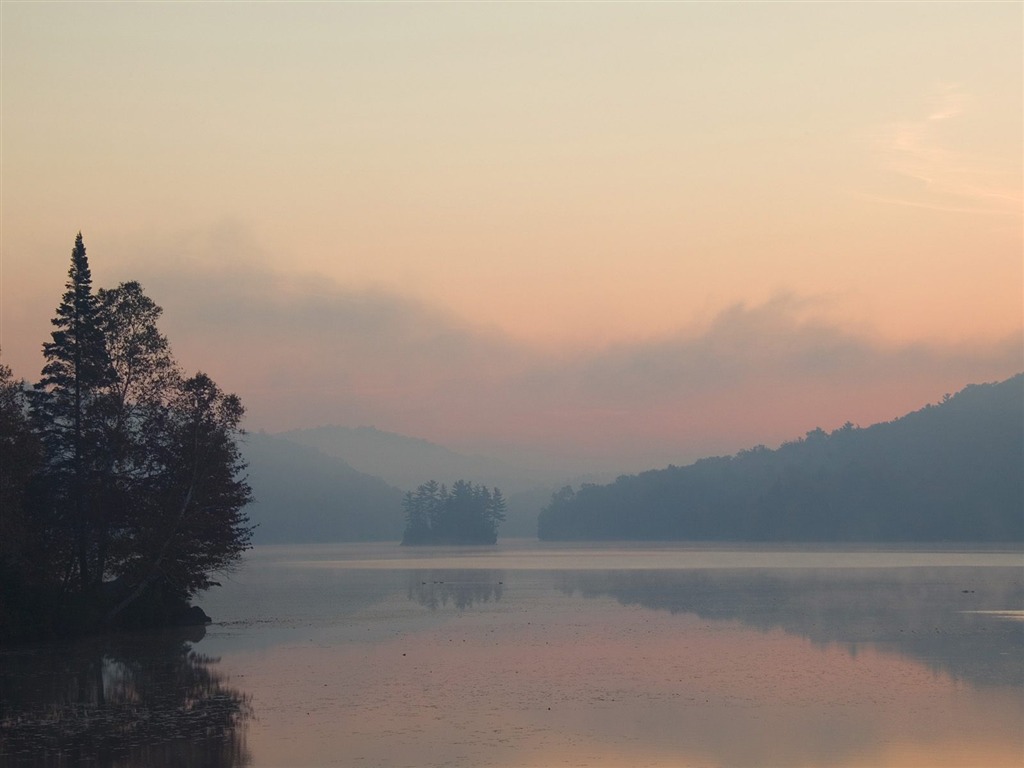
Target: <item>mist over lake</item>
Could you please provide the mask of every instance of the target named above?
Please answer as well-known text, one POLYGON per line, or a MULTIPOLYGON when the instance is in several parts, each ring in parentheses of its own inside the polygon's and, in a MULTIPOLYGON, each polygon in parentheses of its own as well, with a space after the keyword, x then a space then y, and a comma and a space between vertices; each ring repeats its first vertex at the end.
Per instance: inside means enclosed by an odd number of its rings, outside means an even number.
POLYGON ((0 765, 69 765, 93 755, 121 766, 170 765, 201 755, 204 765, 303 766, 679 766, 798 766, 1019 765, 1024 711, 1024 575, 1019 551, 990 547, 778 547, 615 544, 561 547, 512 540, 494 548, 414 549, 382 544, 259 547, 200 603, 216 620, 193 637, 137 636, 135 650, 99 637, 78 645, 10 648, 0 652, 3 730, 0 765), (163 716, 167 726, 158 739, 138 725, 163 716), (161 702, 192 701, 172 715, 161 702), (197 667, 207 687, 195 687, 197 667), (191 675, 162 673, 186 667, 191 675))

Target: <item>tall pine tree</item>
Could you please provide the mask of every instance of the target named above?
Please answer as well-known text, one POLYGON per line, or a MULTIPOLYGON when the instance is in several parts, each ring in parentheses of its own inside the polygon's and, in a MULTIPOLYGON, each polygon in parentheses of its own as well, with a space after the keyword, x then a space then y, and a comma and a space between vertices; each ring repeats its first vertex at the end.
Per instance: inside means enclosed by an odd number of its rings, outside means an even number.
POLYGON ((92 290, 91 274, 82 235, 79 231, 72 252, 65 293, 53 319, 52 341, 43 344, 45 365, 35 392, 33 412, 45 447, 57 508, 65 518, 65 528, 73 532, 74 565, 80 588, 85 588, 102 580, 102 572, 97 568, 94 536, 99 466, 100 424, 98 404, 104 388, 112 382, 112 372, 99 322, 97 298, 92 290))

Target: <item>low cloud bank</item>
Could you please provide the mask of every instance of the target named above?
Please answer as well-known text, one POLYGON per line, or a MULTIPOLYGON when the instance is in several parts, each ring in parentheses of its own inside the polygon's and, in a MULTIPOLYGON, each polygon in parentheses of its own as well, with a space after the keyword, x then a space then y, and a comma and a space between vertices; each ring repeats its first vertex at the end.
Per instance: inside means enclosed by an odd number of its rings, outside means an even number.
POLYGON ((885 345, 814 317, 799 298, 784 295, 759 305, 736 304, 723 310, 701 331, 595 349, 576 349, 557 355, 527 347, 496 330, 480 329, 438 309, 386 290, 352 290, 321 278, 287 276, 255 263, 197 261, 181 265, 152 259, 131 269, 166 312, 164 326, 185 366, 204 369, 248 404, 250 428, 272 431, 328 424, 370 425, 463 448, 504 452, 529 449, 596 467, 632 470, 793 438, 817 426, 832 430, 847 420, 863 425, 893 418, 971 383, 1002 379, 1024 369, 1021 335, 982 345, 885 345))

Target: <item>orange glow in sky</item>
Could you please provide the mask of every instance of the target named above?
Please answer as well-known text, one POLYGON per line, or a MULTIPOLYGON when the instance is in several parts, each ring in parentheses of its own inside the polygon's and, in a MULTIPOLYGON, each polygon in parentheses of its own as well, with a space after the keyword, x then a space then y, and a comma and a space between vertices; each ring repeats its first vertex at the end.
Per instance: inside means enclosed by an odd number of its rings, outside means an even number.
POLYGON ((98 287, 136 278, 166 311, 165 328, 184 367, 204 369, 248 403, 251 429, 361 423, 463 445, 535 444, 625 456, 615 445, 646 443, 645 462, 792 438, 813 427, 892 418, 972 382, 1001 379, 1023 369, 1022 158, 1022 5, 1015 3, 766 3, 605 4, 70 4, 2 3, 2 161, 0 350, 17 375, 35 380, 76 231, 83 233, 98 287))

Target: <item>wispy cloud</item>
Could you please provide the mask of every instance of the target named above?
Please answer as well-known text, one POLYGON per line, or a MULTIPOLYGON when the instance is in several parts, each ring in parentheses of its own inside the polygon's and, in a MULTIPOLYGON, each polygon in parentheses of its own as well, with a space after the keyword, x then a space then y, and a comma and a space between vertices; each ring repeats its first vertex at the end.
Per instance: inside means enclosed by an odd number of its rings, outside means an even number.
POLYGON ((969 121, 972 99, 959 85, 947 83, 936 87, 930 95, 930 103, 921 117, 892 124, 881 130, 876 147, 885 168, 903 178, 914 182, 914 188, 901 195, 868 193, 863 196, 886 203, 954 212, 1020 216, 1023 202, 1020 174, 1020 158, 1010 159, 988 156, 967 146, 960 136, 961 123, 969 121))
POLYGON ((933 109, 926 119, 930 122, 946 120, 962 115, 968 100, 967 96, 957 84, 945 83, 936 87, 932 95, 933 109))

